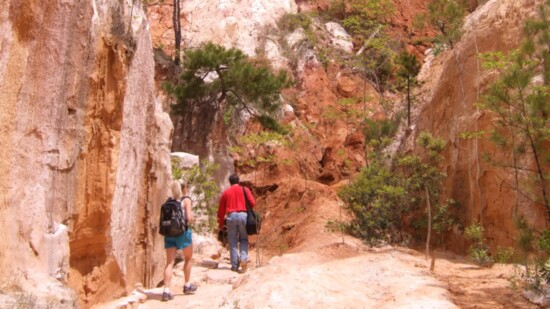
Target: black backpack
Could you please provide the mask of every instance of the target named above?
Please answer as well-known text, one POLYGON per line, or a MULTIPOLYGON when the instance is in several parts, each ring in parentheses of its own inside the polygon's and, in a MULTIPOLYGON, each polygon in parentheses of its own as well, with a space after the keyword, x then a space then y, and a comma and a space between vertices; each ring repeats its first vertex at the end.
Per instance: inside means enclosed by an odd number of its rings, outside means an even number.
POLYGON ((247 197, 244 186, 243 188, 242 186, 246 206, 247 210, 247 214, 246 229, 248 235, 254 235, 259 234, 261 227, 261 219, 259 214, 253 210, 247 197))
POLYGON ((178 236, 187 230, 187 221, 183 212, 181 202, 170 197, 161 205, 160 216, 159 233, 164 236, 178 236))

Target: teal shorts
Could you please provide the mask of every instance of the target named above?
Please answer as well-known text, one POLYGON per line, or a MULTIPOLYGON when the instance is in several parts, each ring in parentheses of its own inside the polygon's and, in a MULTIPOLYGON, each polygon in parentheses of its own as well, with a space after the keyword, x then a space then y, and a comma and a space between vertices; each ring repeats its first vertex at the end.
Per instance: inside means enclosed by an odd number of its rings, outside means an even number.
POLYGON ((178 236, 168 236, 164 237, 164 247, 165 249, 172 248, 176 247, 178 251, 189 246, 192 245, 192 235, 190 227, 189 229, 188 227, 187 231, 178 236))

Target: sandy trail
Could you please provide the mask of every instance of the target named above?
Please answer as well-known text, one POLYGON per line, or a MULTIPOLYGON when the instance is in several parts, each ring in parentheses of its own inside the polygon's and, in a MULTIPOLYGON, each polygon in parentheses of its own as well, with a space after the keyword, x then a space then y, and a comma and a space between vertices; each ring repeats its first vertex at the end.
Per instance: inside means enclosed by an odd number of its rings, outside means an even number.
POLYGON ((481 269, 461 258, 448 253, 437 260, 434 273, 429 271, 430 261, 425 260, 423 255, 411 249, 392 247, 373 249, 362 245, 356 240, 346 237, 346 243, 336 242, 322 244, 316 250, 292 253, 274 257, 261 266, 255 265, 256 254, 251 253, 252 267, 246 274, 237 274, 229 270, 226 251, 217 270, 198 266, 201 256, 196 256, 197 263, 193 270, 193 279, 200 287, 195 295, 185 295, 181 292, 183 284, 182 263, 176 266, 174 281, 175 299, 168 302, 160 302, 161 288, 144 291, 148 297, 144 302, 129 301, 137 297, 128 297, 93 307, 97 309, 124 307, 148 309, 157 308, 539 308, 525 300, 518 291, 512 289, 509 280, 513 275, 512 266, 496 265, 489 269, 481 269))

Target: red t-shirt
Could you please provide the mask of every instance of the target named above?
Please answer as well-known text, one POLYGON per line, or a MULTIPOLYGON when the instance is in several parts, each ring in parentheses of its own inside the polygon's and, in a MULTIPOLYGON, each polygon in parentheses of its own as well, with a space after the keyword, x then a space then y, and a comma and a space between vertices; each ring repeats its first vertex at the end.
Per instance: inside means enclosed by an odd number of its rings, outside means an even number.
MULTIPOLYGON (((222 195, 219 203, 218 214, 218 222, 220 230, 223 228, 224 221, 226 213, 237 212, 246 212, 246 206, 242 186, 235 184, 229 188, 224 191, 222 195)), ((248 188, 244 187, 249 201, 252 208, 255 206, 255 201, 253 196, 248 188)))

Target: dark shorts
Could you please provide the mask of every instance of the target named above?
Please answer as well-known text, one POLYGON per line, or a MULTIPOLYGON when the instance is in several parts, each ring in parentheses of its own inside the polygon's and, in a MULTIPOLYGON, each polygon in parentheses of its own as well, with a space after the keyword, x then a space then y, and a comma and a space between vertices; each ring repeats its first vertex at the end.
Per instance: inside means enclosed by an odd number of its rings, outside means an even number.
POLYGON ((190 227, 187 231, 178 236, 168 236, 164 237, 164 247, 165 249, 172 248, 177 248, 177 251, 190 246, 191 244, 192 246, 192 235, 190 227))

